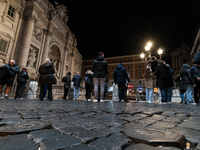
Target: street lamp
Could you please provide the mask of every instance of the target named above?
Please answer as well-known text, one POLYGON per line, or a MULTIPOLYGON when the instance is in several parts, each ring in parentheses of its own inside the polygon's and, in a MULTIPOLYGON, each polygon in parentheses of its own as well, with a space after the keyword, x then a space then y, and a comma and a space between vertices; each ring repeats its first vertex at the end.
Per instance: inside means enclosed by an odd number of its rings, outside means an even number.
POLYGON ((145 51, 147 52, 147 56, 145 58, 145 54, 142 52, 140 56, 143 61, 149 65, 147 66, 151 66, 151 62, 158 60, 162 60, 161 59, 161 58, 163 51, 160 47, 158 50, 159 51, 157 51, 160 57, 159 59, 157 57, 153 56, 151 56, 151 52, 150 49, 152 45, 152 43, 148 42, 146 46, 145 47, 145 51))

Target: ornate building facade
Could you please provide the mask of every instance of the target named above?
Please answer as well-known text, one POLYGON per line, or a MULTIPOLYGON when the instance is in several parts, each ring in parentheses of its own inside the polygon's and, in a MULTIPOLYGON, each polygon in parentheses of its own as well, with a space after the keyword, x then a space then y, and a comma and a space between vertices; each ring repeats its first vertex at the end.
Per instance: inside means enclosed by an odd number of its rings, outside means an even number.
POLYGON ((69 71, 74 75, 77 71, 81 71, 82 61, 82 56, 76 47, 77 45, 77 40, 67 25, 68 19, 66 6, 55 3, 55 7, 47 0, 0 0, 0 62, 0 66, 1 66, 9 62, 10 59, 14 59, 21 68, 27 68, 31 78, 36 78, 38 74, 38 70, 40 65, 44 63, 46 58, 50 58, 54 67, 56 72, 55 75, 59 81, 69 71))
POLYGON ((190 54, 190 46, 185 44, 182 44, 182 45, 171 53, 172 61, 172 62, 171 66, 174 72, 174 80, 175 78, 179 73, 180 69, 181 69, 183 64, 186 63, 192 65, 192 58, 193 58, 190 54))

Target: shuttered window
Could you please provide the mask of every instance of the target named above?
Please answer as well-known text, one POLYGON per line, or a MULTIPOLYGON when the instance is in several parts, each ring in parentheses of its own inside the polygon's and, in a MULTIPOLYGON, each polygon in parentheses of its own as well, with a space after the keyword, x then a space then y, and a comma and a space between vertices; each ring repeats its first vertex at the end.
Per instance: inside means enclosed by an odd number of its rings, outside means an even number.
POLYGON ((5 52, 6 52, 6 50, 8 42, 2 39, 0 41, 0 51, 5 52))

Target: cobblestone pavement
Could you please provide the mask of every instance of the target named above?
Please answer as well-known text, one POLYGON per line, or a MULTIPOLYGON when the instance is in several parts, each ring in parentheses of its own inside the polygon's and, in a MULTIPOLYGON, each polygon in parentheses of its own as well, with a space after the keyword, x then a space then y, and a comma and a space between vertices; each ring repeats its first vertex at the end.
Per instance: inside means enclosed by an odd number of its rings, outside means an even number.
POLYGON ((130 103, 106 101, 105 103, 99 103, 88 102, 81 100, 76 101, 68 100, 38 101, 40 100, 0 100, 0 149, 3 150, 82 150, 159 150, 163 149, 174 150, 184 149, 186 142, 190 142, 192 149, 200 149, 200 106, 187 105, 175 103, 163 105, 158 103, 151 104, 144 102, 128 102, 130 103))

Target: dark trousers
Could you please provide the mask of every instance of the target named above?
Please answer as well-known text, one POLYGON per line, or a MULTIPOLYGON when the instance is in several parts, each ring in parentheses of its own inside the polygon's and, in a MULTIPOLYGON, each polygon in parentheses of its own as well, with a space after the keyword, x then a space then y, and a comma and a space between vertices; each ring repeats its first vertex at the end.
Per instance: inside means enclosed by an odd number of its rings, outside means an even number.
POLYGON ((200 90, 200 84, 196 84, 196 87, 192 88, 194 89, 194 97, 195 103, 198 103, 199 102, 200 90))
POLYGON ((19 83, 18 82, 15 96, 15 100, 17 98, 21 98, 22 95, 26 86, 26 83, 19 83))
POLYGON ((167 87, 163 88, 164 87, 161 88, 160 86, 161 95, 163 104, 164 103, 166 103, 168 98, 168 88, 167 87))
POLYGON ((90 84, 86 84, 85 86, 86 90, 86 96, 85 94, 86 99, 91 99, 91 92, 92 88, 90 84))
POLYGON ((65 88, 64 86, 64 94, 63 99, 67 99, 66 98, 68 94, 69 88, 65 88))
MULTIPOLYGON (((45 85, 42 85, 40 88, 40 94, 39 99, 42 100, 43 100, 45 95, 44 96, 45 92, 45 85)), ((52 85, 47 85, 48 95, 48 99, 50 100, 54 99, 52 97, 52 85)))
POLYGON ((124 96, 124 101, 127 101, 126 92, 126 83, 118 83, 118 92, 119 100, 121 101, 124 96))

